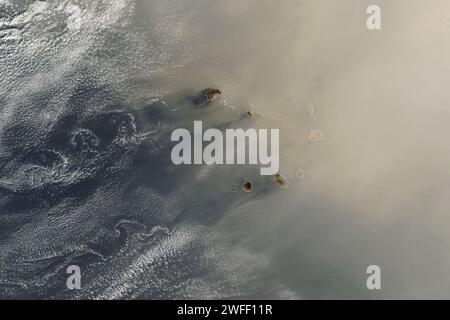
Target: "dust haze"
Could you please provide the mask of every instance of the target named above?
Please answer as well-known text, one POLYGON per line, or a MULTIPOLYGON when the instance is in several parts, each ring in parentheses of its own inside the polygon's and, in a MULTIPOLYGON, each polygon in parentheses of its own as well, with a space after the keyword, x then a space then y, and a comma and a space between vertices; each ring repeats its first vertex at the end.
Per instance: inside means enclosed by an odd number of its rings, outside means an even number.
POLYGON ((201 31, 197 40, 200 53, 194 55, 206 80, 221 86, 234 102, 264 113, 266 122, 281 129, 282 144, 281 171, 293 182, 289 190, 273 194, 265 200, 242 207, 223 223, 256 252, 270 252, 271 268, 291 289, 281 289, 279 294, 303 298, 448 298, 449 281, 446 275, 450 265, 448 226, 450 222, 448 197, 450 152, 448 137, 449 66, 450 9, 447 1, 281 1, 243 1, 219 2, 201 4, 213 12, 203 16, 215 21, 212 27, 201 31), (372 264, 380 265, 382 272, 382 291, 373 292, 366 289, 366 267, 372 264), (372 4, 380 5, 382 12, 382 31, 369 31, 366 27, 366 8, 372 4), (324 135, 320 142, 312 143, 307 140, 311 130, 322 130, 324 135), (297 169, 303 169, 304 179, 296 180, 297 169), (225 19, 214 19, 217 14, 225 19))

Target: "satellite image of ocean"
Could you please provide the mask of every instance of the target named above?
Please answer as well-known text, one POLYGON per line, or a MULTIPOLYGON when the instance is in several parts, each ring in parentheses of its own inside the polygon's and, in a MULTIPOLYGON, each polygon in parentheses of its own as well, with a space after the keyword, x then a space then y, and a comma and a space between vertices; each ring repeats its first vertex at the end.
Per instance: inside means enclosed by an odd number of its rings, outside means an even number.
POLYGON ((307 0, 0 0, 0 299, 397 299, 450 298, 450 199, 448 192, 450 185, 450 81, 450 3, 445 0, 419 1, 307 0), (203 122, 203 129, 279 129, 279 175, 262 175, 257 164, 173 164, 171 132, 182 127, 192 132, 195 120, 203 122), (376 2, 381 8, 381 30, 368 30, 366 9, 376 2), (381 290, 372 290, 367 283, 369 266, 375 266, 381 273, 381 290), (76 266, 81 273, 80 288, 68 288, 68 266, 76 266))

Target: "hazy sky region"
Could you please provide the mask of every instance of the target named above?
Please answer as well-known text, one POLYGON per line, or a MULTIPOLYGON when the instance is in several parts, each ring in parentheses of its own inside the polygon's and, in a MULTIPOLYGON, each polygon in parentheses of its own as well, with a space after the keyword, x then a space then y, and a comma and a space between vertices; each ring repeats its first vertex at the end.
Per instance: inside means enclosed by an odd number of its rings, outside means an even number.
POLYGON ((71 298, 70 294, 58 290, 67 263, 79 263, 87 269, 86 292, 77 293, 74 298, 256 298, 309 299, 450 298, 450 212, 450 142, 450 107, 450 3, 446 0, 333 0, 188 0, 28 1, 0 0, 0 225, 0 284, 7 288, 3 296, 27 296, 27 287, 38 297, 71 298), (291 181, 288 190, 278 190, 254 168, 212 167, 171 168, 168 134, 172 128, 192 126, 192 120, 203 120, 211 126, 236 125, 239 113, 249 110, 264 115, 244 126, 280 128, 281 173, 291 181), (104 149, 95 133, 107 111, 118 111, 126 132, 104 149), (46 144, 66 164, 37 172, 24 154, 46 144), (73 156, 58 132, 76 122, 74 137, 84 137, 96 155, 73 156), (224 93, 212 109, 191 109, 189 98, 210 87, 219 87, 224 93), (382 31, 368 31, 366 8, 373 3, 382 7, 382 31), (366 289, 367 266, 380 265, 383 290, 366 289), (229 192, 247 178, 255 182, 255 193, 229 192), (323 132, 323 140, 314 143, 307 139, 314 129, 323 132))

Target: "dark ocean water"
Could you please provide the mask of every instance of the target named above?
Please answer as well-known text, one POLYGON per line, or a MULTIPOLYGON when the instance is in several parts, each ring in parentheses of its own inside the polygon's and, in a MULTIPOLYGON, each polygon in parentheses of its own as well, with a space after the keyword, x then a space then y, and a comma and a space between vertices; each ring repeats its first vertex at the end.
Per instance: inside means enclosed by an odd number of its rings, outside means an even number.
MULTIPOLYGON (((171 77, 170 70, 163 70, 158 77, 151 77, 152 68, 157 69, 179 56, 176 49, 164 48, 179 39, 164 38, 165 30, 158 30, 158 36, 154 36, 133 18, 135 6, 152 6, 152 2, 95 2, 83 3, 27 1, 21 3, 2 3, 2 59, 3 73, 0 176, 1 298, 211 298, 252 295, 263 291, 252 273, 243 265, 255 258, 230 252, 230 236, 215 229, 225 214, 240 205, 272 191, 271 187, 265 187, 250 195, 229 191, 233 188, 239 189, 245 175, 267 183, 258 173, 258 168, 207 168, 199 166, 174 167, 170 158, 172 130, 181 127, 191 127, 194 120, 203 120, 205 125, 225 128, 231 126, 251 126, 251 121, 241 124, 241 110, 223 111, 224 107, 218 104, 205 105, 201 86, 180 86, 177 91, 165 91, 160 78, 171 77), (77 264, 82 269, 82 291, 69 291, 66 286, 66 267, 77 264), (151 68, 140 61, 135 65, 138 59, 152 59, 151 68), (145 75, 134 74, 124 67, 138 70, 145 75), (249 277, 245 284, 239 285, 237 280, 249 277), (127 47, 127 41, 133 41, 132 49, 127 47), (147 33, 155 39, 145 39, 147 33)), ((144 24, 146 28, 161 28, 167 16, 161 11, 150 12, 158 21, 144 24)))
MULTIPOLYGON (((187 126, 195 119, 203 119, 206 123, 221 107, 209 106, 209 111, 201 110, 193 101, 192 96, 180 97, 179 112, 171 111, 163 100, 143 106, 141 110, 133 112, 107 88, 97 88, 88 82, 74 87, 65 105, 66 111, 57 117, 32 140, 36 119, 33 113, 11 115, 15 121, 7 123, 3 129, 2 139, 1 230, 3 244, 2 257, 2 296, 6 298, 68 298, 72 297, 107 298, 161 298, 196 297, 195 282, 212 281, 222 285, 224 291, 234 296, 233 284, 217 277, 215 260, 227 252, 207 254, 214 241, 221 242, 213 235, 208 242, 208 227, 217 223, 228 210, 248 201, 253 197, 263 194, 263 190, 251 196, 245 196, 230 191, 244 173, 259 180, 257 168, 229 172, 231 168, 213 169, 200 181, 202 167, 175 167, 170 160, 171 147, 170 136, 173 129, 187 126), (68 292, 65 286, 65 267, 72 264, 79 265, 83 271, 83 290, 79 293, 68 292), (99 110, 83 114, 86 103, 93 101, 110 102, 99 110)), ((44 112, 55 91, 31 95, 34 110, 44 112)), ((232 112, 228 118, 219 119, 214 116, 214 123, 226 125, 240 120, 232 112)))

